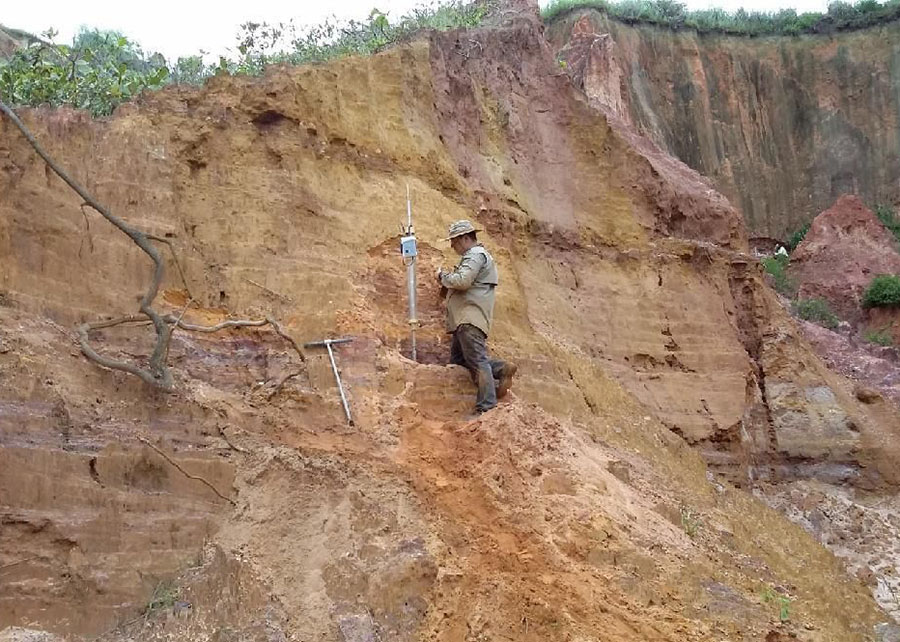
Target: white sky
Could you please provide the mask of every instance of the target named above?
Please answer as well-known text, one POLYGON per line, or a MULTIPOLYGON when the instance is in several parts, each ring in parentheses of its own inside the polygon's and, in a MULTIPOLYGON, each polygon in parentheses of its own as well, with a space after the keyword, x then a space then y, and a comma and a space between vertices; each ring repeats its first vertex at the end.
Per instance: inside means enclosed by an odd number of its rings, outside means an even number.
MULTIPOLYGON (((159 51, 172 60, 181 55, 191 55, 203 50, 213 55, 224 54, 235 44, 239 25, 248 20, 275 23, 293 18, 296 24, 315 24, 332 14, 340 18, 366 18, 374 6, 392 17, 398 17, 412 7, 422 5, 422 0, 333 0, 329 2, 302 0, 266 0, 262 2, 221 0, 215 2, 184 0, 156 0, 152 2, 131 2, 123 0, 4 0, 5 7, 0 11, 0 24, 39 34, 52 27, 59 32, 57 42, 68 43, 81 25, 122 32, 148 52, 159 51)), ((744 5, 748 10, 768 11, 794 7, 798 12, 826 10, 827 0, 685 0, 689 10, 716 7, 732 10, 744 5)), ((542 7, 551 0, 540 0, 542 7)))

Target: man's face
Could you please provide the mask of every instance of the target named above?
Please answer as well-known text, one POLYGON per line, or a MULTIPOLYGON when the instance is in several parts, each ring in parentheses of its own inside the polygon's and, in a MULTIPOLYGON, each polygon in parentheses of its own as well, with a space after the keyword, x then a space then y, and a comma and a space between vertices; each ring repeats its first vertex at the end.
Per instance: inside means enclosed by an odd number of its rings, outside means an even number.
POLYGON ((453 238, 450 242, 452 249, 459 255, 464 254, 467 248, 465 246, 465 237, 462 236, 453 238))

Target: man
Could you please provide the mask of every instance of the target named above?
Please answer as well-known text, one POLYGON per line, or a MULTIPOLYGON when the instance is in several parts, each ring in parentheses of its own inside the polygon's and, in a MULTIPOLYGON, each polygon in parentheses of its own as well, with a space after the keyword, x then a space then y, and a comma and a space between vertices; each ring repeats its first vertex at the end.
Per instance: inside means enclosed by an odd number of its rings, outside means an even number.
POLYGON ((445 272, 442 267, 438 272, 437 278, 442 287, 446 288, 447 330, 453 334, 449 362, 467 367, 478 388, 475 412, 480 414, 496 407, 498 397, 503 397, 508 391, 517 368, 515 364, 488 358, 486 342, 492 322, 494 303, 494 290, 498 283, 498 272, 493 258, 477 239, 477 231, 469 220, 459 220, 450 225, 448 239, 452 248, 462 258, 452 272, 445 272))

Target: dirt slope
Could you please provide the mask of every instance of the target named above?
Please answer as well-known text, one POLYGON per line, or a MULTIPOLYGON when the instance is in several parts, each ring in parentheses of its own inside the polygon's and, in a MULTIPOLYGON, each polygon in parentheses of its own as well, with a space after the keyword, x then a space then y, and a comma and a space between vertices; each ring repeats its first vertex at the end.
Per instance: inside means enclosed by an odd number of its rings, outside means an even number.
POLYGON ((863 319, 866 313, 861 304, 863 293, 875 276, 882 274, 900 274, 900 255, 896 248, 896 240, 875 215, 856 196, 842 196, 835 204, 814 219, 808 233, 791 256, 789 274, 797 282, 799 298, 825 298, 840 317, 855 323, 863 319))
MULTIPOLYGON (((172 239, 182 258, 195 305, 185 318, 199 322, 274 314, 298 340, 353 335, 339 355, 357 425, 344 425, 326 358, 311 352, 301 375, 275 385, 300 365, 282 340, 266 329, 205 336, 177 332, 170 353, 179 392, 164 396, 125 374, 100 370, 79 356, 70 332, 72 322, 131 312, 150 272, 143 255, 79 206, 6 121, 0 121, 0 329, 0 401, 0 515, 0 625, 35 626, 60 634, 110 634, 119 639, 455 640, 864 640, 883 619, 868 589, 807 534, 726 481, 823 479, 890 491, 896 482, 888 446, 897 424, 856 401, 849 383, 828 371, 806 346, 762 280, 736 211, 699 176, 590 105, 561 73, 536 21, 518 18, 490 30, 432 35, 373 57, 293 69, 272 69, 263 79, 215 78, 203 90, 171 89, 147 97, 101 122, 64 109, 23 114, 47 148, 103 201, 140 228, 172 239), (453 259, 439 239, 450 220, 477 218, 502 271, 493 348, 521 366, 510 402, 476 422, 463 421, 473 395, 464 372, 436 364, 447 351, 436 285, 426 276, 453 259), (394 247, 408 183, 421 242, 422 362, 407 361, 403 270, 394 247), (174 466, 159 451, 236 502, 235 506, 174 466), (172 579, 181 590, 176 599, 151 599, 172 579), (781 622, 773 594, 790 599, 789 621, 781 622), (718 479, 686 443, 695 444, 723 477, 718 479)), ((145 327, 97 332, 93 340, 111 354, 141 360, 150 348, 145 327)), ((171 263, 159 305, 177 312, 188 297, 171 263)))

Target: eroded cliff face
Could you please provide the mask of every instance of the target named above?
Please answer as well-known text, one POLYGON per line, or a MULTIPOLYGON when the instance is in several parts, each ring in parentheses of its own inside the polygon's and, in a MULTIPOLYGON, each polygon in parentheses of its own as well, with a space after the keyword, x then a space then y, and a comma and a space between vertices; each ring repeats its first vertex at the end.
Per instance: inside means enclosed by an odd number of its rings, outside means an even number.
MULTIPOLYGON (((749 255, 740 216, 703 178, 585 100, 560 71, 535 19, 516 19, 498 28, 428 36, 375 56, 301 68, 271 69, 263 79, 215 78, 202 90, 174 88, 146 96, 103 122, 69 110, 28 110, 23 117, 51 152, 102 201, 139 228, 172 241, 184 265, 188 288, 171 261, 157 305, 198 323, 271 314, 299 341, 346 335, 355 339, 337 352, 357 425, 344 424, 328 360, 310 350, 305 367, 271 330, 175 334, 170 354, 178 392, 164 395, 125 373, 103 370, 81 357, 72 340, 72 323, 132 312, 149 276, 149 262, 121 234, 79 210, 80 202, 39 160, 7 120, 0 121, 0 369, 0 511, 0 626, 32 623, 59 633, 97 634, 119 624, 118 639, 220 639, 223 631, 250 639, 391 640, 583 640, 864 639, 884 616, 863 584, 846 577, 842 564, 800 529, 729 484, 814 478, 884 490, 895 488, 896 414, 856 402, 850 383, 827 370, 803 342, 749 255), (466 373, 440 364, 448 351, 437 286, 429 276, 455 258, 439 240, 450 221, 474 217, 502 270, 492 348, 521 367, 510 401, 477 421, 462 420, 473 399, 466 373), (420 243, 420 364, 407 359, 405 275, 396 247, 409 184, 420 243), (162 580, 174 578, 190 598, 177 618, 136 618, 162 580), (789 623, 760 594, 768 586, 793 599, 789 623), (203 477, 233 504, 184 472, 203 477)), ((146 327, 122 326, 91 335, 98 348, 120 358, 145 360, 150 346, 146 327)))
POLYGON ((900 23, 830 36, 744 38, 625 25, 591 9, 566 14, 547 28, 556 49, 573 64, 577 82, 594 99, 610 107, 664 149, 709 178, 743 214, 751 235, 787 236, 829 206, 842 194, 855 193, 868 203, 900 201, 896 169, 900 152, 900 23))

